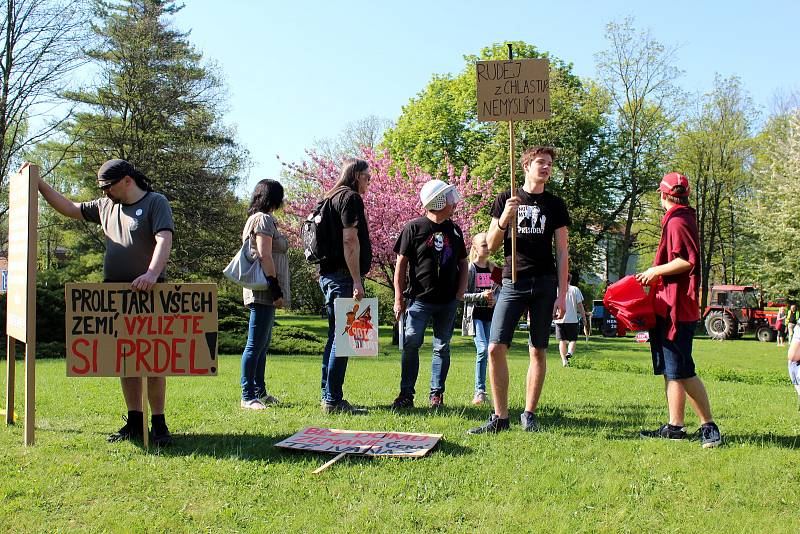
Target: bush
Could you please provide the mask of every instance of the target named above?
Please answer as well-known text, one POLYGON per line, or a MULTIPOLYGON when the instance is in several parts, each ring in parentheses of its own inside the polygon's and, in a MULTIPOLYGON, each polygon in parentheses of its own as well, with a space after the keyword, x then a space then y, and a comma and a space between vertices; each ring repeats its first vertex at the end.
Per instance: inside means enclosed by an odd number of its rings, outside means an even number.
POLYGON ((317 267, 306 260, 301 249, 290 248, 288 252, 288 263, 290 276, 291 296, 291 310, 300 313, 324 315, 324 299, 318 281, 317 267))
MULTIPOLYGON (((60 342, 62 349, 66 338, 65 319, 65 302, 63 285, 54 284, 49 286, 37 285, 36 292, 36 337, 39 344, 54 342, 60 342)), ((6 294, 0 294, 0 333, 5 336, 6 318, 6 294)))
MULTIPOLYGON (((326 339, 318 335, 294 326, 283 326, 276 324, 274 328, 271 342, 268 354, 305 355, 322 355, 326 339)), ((230 332, 220 331, 218 353, 223 354, 241 354, 247 341, 247 329, 236 332, 230 332)))

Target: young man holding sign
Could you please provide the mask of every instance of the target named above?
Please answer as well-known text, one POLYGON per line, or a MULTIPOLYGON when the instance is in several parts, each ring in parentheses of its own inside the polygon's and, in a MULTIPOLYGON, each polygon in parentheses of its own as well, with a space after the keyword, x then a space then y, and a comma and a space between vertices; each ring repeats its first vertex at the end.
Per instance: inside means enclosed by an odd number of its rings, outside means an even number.
MULTIPOLYGON (((148 178, 125 160, 113 159, 104 163, 97 172, 98 186, 105 196, 89 202, 76 203, 68 199, 41 179, 38 188, 45 199, 56 211, 68 217, 100 224, 106 237, 106 250, 104 258, 104 282, 130 282, 133 289, 147 291, 156 283, 164 281, 166 264, 171 250, 174 225, 170 205, 163 195, 153 192, 148 178)), ((141 437, 143 430, 142 393, 142 379, 138 377, 121 377, 121 385, 128 412, 126 423, 120 430, 107 438, 111 442, 141 437)), ((152 415, 152 440, 156 445, 170 444, 171 436, 164 417, 166 381, 165 377, 149 377, 148 382, 148 394, 152 415)))
POLYGON ((546 370, 546 356, 552 319, 564 317, 568 280, 568 227, 571 222, 564 200, 545 191, 545 183, 550 179, 555 151, 547 147, 531 147, 522 154, 521 161, 525 176, 525 184, 516 191, 506 191, 497 196, 491 211, 492 221, 486 238, 491 250, 497 250, 503 243, 505 260, 501 293, 497 300, 491 326, 489 353, 491 365, 490 373, 495 411, 484 425, 468 430, 470 434, 495 433, 509 429, 508 396, 509 375, 507 361, 507 353, 520 318, 525 312, 530 312, 529 347, 530 359, 526 382, 525 410, 520 417, 523 428, 527 431, 538 431, 538 424, 534 415, 543 386, 546 370), (512 224, 516 224, 517 238, 517 282, 512 282, 512 251, 511 242, 512 224), (554 238, 556 251, 555 259, 552 251, 554 238))

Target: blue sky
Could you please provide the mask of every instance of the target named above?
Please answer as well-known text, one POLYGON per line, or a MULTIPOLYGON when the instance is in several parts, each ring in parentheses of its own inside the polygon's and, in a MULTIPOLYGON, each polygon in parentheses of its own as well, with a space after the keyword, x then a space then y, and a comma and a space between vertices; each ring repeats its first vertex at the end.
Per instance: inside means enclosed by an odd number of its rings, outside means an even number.
POLYGON ((276 154, 286 161, 299 161, 316 139, 336 136, 348 122, 373 114, 395 120, 408 100, 421 91, 434 73, 461 72, 464 54, 477 53, 484 45, 512 40, 524 40, 574 65, 574 73, 588 77, 595 76, 595 53, 605 48, 604 25, 633 15, 637 28, 649 29, 655 38, 668 46, 679 46, 676 65, 685 72, 679 82, 686 92, 710 91, 715 74, 739 76, 762 112, 768 113, 777 90, 800 89, 800 39, 797 26, 800 15, 800 1, 695 1, 645 2, 564 0, 560 2, 423 1, 384 2, 374 1, 311 1, 185 0, 186 6, 173 21, 180 30, 191 30, 190 42, 219 67, 229 90, 229 111, 224 121, 237 127, 239 141, 250 151, 253 162, 243 193, 264 177, 277 177, 281 169, 276 154))

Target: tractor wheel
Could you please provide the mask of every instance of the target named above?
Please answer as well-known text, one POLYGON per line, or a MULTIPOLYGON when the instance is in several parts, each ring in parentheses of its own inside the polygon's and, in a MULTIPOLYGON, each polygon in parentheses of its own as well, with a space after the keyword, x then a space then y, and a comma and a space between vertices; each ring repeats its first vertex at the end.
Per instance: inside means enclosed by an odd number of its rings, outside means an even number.
POLYGON ((719 340, 733 339, 737 331, 735 320, 728 314, 719 310, 714 310, 709 313, 705 320, 705 325, 707 333, 712 339, 719 340))
POLYGON ((760 326, 756 332, 756 336, 759 341, 764 342, 770 342, 775 341, 777 337, 777 333, 767 326, 760 326))

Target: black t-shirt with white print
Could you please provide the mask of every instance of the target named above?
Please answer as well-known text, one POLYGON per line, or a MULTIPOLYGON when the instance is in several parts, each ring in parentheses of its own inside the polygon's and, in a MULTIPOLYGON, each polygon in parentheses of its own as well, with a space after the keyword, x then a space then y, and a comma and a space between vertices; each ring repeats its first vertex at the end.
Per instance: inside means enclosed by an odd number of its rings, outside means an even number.
POLYGON ((430 304, 447 304, 455 298, 458 287, 459 271, 459 262, 467 257, 466 249, 461 229, 449 219, 438 225, 424 216, 408 222, 401 232, 394 246, 394 252, 408 258, 407 288, 404 296, 430 304))
MULTIPOLYGON (((530 194, 520 187, 517 192, 519 203, 517 217, 517 278, 527 278, 557 273, 553 249, 554 230, 572 224, 566 205, 562 199, 546 191, 538 194, 530 194)), ((505 265, 503 271, 503 278, 511 278, 511 228, 509 224, 504 237, 504 247, 505 265)), ((500 219, 507 201, 511 196, 510 189, 499 194, 492 206, 491 217, 500 219)))

